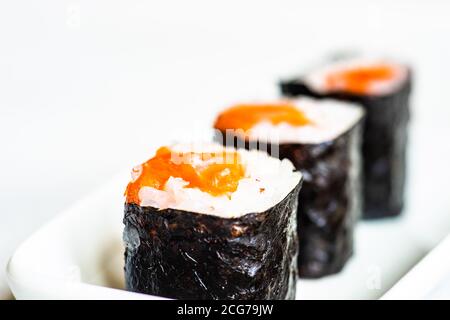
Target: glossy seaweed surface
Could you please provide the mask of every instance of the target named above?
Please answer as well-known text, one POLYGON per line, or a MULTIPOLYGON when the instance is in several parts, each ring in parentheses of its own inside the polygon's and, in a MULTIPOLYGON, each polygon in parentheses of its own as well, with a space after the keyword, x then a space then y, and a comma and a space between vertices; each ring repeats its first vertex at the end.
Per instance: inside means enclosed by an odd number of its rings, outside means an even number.
POLYGON ((363 96, 344 93, 334 93, 322 94, 314 91, 303 82, 301 77, 281 83, 281 90, 284 95, 292 97, 302 95, 318 98, 330 98, 358 103, 365 107, 366 113, 365 127, 363 135, 363 145, 362 149, 363 155, 364 188, 364 218, 369 219, 395 216, 401 213, 403 206, 406 166, 407 131, 410 114, 409 107, 409 98, 412 85, 411 71, 406 82, 396 91, 391 94, 380 96, 363 96))
POLYGON ((125 254, 125 270, 126 288, 132 291, 178 299, 294 299, 296 286, 296 259, 298 251, 298 241, 296 231, 296 214, 299 191, 301 187, 300 182, 284 200, 265 212, 248 214, 241 217, 228 219, 215 216, 170 209, 159 210, 151 207, 143 207, 133 204, 125 204, 124 230, 125 254))
POLYGON ((303 278, 317 278, 336 273, 342 269, 353 252, 353 234, 355 222, 360 217, 361 207, 361 163, 360 158, 361 122, 334 140, 317 144, 268 144, 244 141, 231 134, 216 135, 216 141, 221 143, 249 149, 257 149, 264 150, 275 157, 288 158, 303 175, 303 186, 299 194, 298 219, 299 254, 298 259, 299 275, 303 278))

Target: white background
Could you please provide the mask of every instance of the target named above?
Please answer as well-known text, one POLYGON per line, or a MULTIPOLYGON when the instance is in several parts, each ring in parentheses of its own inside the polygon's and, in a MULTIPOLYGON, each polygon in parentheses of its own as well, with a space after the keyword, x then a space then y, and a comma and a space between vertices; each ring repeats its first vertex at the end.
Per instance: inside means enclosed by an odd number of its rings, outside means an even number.
MULTIPOLYGON (((8 257, 21 240, 61 210, 102 184, 117 172, 142 160, 156 144, 169 142, 181 135, 185 138, 194 132, 198 135, 210 125, 216 111, 234 99, 266 97, 276 94, 276 80, 335 50, 360 49, 387 53, 404 58, 414 66, 416 81, 411 139, 411 148, 417 150, 416 167, 409 168, 416 181, 426 180, 428 166, 442 166, 442 174, 433 178, 437 184, 417 193, 415 184, 408 186, 416 208, 427 215, 428 202, 448 197, 448 162, 450 158, 447 135, 450 119, 450 1, 380 1, 344 0, 286 1, 240 0, 214 1, 210 0, 168 1, 68 1, 54 0, 30 1, 16 0, 0 2, 0 269, 3 270, 8 257)), ((0 275, 0 298, 6 287, 0 275)))

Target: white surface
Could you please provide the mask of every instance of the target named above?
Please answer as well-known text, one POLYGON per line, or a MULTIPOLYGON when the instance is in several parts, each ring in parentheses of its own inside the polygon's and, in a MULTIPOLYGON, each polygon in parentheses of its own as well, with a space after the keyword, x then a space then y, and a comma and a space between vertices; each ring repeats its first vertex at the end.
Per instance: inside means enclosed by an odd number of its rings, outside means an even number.
MULTIPOLYGON (((178 136, 201 136, 212 121, 216 111, 240 99, 259 99, 277 92, 273 82, 281 75, 290 74, 330 50, 352 48, 374 49, 408 59, 413 64, 416 78, 411 148, 416 158, 411 168, 408 222, 414 235, 427 243, 426 249, 433 245, 450 228, 439 220, 439 215, 449 215, 449 199, 443 194, 448 188, 448 130, 450 115, 448 85, 450 46, 449 2, 445 0, 422 1, 418 0, 380 1, 345 0, 291 1, 232 0, 220 2, 203 0, 177 1, 52 0, 32 1, 0 1, 0 178, 0 269, 4 268, 7 258, 27 235, 80 197, 89 193, 117 171, 143 161, 158 137, 158 144, 171 141, 178 136)), ((0 274, 0 298, 6 289, 0 274)))
MULTIPOLYGON (((9 284, 16 298, 21 299, 92 299, 96 298, 107 299, 154 299, 154 297, 131 293, 111 288, 107 289, 96 285, 106 283, 110 286, 121 286, 123 282, 123 250, 121 238, 121 222, 122 215, 118 207, 123 205, 122 193, 117 191, 122 190, 113 183, 114 188, 106 188, 81 201, 38 231, 22 244, 8 264, 7 273, 9 284), (105 197, 112 201, 104 201, 105 197)), ((122 185, 125 179, 121 179, 122 185)))
POLYGON ((383 299, 393 300, 398 299, 443 299, 450 300, 450 234, 442 243, 429 254, 390 290, 383 296, 383 299))

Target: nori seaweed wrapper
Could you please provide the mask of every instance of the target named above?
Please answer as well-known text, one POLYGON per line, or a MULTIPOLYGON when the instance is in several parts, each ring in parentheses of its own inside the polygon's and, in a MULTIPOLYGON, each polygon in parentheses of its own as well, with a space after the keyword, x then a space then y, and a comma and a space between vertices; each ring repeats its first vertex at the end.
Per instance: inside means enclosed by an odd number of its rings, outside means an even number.
POLYGON ((342 92, 320 93, 313 90, 299 77, 291 80, 281 82, 280 86, 282 94, 289 97, 294 97, 302 95, 317 98, 329 98, 357 103, 365 107, 366 115, 364 128, 362 150, 363 156, 364 194, 363 201, 364 207, 362 216, 366 219, 380 218, 399 215, 404 205, 404 192, 406 169, 407 131, 410 114, 409 100, 412 84, 412 73, 408 69, 408 77, 401 87, 389 94, 381 95, 358 95, 342 92))
POLYGON ((244 141, 230 133, 222 133, 216 136, 216 140, 224 144, 232 144, 236 147, 244 147, 248 149, 258 148, 266 151, 273 156, 289 159, 303 175, 303 185, 299 194, 298 221, 299 253, 298 260, 299 276, 303 278, 317 278, 336 273, 343 268, 353 252, 353 238, 354 226, 360 215, 361 209, 361 163, 360 159, 361 129, 361 120, 346 132, 331 141, 315 144, 290 143, 282 144, 267 144, 260 142, 244 141))
POLYGON ((142 207, 135 204, 125 204, 124 230, 125 254, 125 277, 127 290, 177 299, 236 299, 243 300, 266 299, 294 299, 297 279, 296 260, 298 252, 298 241, 296 231, 296 212, 301 181, 281 202, 264 212, 247 214, 237 218, 225 218, 204 214, 171 209, 158 210, 152 207, 142 207))

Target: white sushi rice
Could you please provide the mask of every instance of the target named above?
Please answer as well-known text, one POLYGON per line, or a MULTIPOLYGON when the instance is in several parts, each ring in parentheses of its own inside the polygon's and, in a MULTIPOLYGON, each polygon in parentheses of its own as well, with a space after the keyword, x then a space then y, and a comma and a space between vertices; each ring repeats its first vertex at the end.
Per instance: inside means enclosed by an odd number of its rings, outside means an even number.
POLYGON ((325 65, 314 70, 307 74, 303 79, 306 84, 315 91, 322 94, 328 92, 327 85, 327 77, 333 73, 357 68, 374 66, 379 65, 387 65, 391 66, 394 72, 394 76, 390 79, 386 80, 373 82, 369 90, 368 94, 373 95, 379 95, 388 94, 396 90, 404 83, 408 76, 408 70, 406 66, 387 59, 372 57, 356 57, 358 58, 345 59, 339 60, 333 63, 325 65))
POLYGON ((364 112, 363 108, 355 104, 326 99, 327 100, 319 100, 303 97, 297 99, 287 100, 287 102, 293 104, 302 112, 303 112, 310 123, 300 126, 294 126, 284 122, 277 124, 273 124, 269 121, 264 121, 255 125, 245 133, 250 140, 255 140, 281 144, 284 143, 291 143, 314 144, 333 140, 347 131, 357 123, 364 116, 364 112))
MULTIPOLYGON (((289 160, 280 160, 271 157, 260 151, 254 151, 238 150, 245 169, 245 177, 240 180, 237 190, 229 196, 213 196, 196 188, 186 188, 187 182, 180 178, 170 177, 166 184, 164 190, 160 190, 150 187, 142 187, 139 192, 140 205, 164 209, 169 208, 217 216, 225 218, 239 217, 249 213, 266 211, 280 202, 294 189, 301 179, 301 173, 297 171, 289 160)), ((212 152, 235 151, 234 149, 226 148, 216 144, 199 145, 191 144, 170 146, 171 150, 178 152, 190 152, 207 153, 212 152)), ((135 178, 139 169, 133 170, 135 178)))

